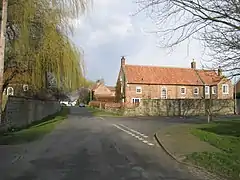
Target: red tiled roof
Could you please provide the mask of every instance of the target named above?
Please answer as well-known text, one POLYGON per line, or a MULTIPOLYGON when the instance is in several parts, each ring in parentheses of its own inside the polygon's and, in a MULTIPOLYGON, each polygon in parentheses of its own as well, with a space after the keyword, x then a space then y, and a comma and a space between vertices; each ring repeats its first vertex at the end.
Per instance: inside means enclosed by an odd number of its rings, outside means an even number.
POLYGON ((105 86, 111 91, 115 91, 115 87, 111 86, 105 86))
POLYGON ((92 90, 93 91, 99 87, 101 83, 96 83, 94 84, 89 88, 92 90))
POLYGON ((217 84, 221 79, 217 74, 215 71, 211 71, 197 70, 190 68, 181 68, 165 67, 151 66, 129 65, 125 65, 124 67, 125 73, 128 83, 149 84, 170 84, 175 85, 173 84, 184 85, 203 85, 202 79, 207 84, 217 84), (199 77, 200 75, 201 79, 199 77))
POLYGON ((196 70, 199 75, 199 76, 205 84, 211 85, 218 84, 222 79, 222 77, 218 76, 216 72, 212 70, 196 70))

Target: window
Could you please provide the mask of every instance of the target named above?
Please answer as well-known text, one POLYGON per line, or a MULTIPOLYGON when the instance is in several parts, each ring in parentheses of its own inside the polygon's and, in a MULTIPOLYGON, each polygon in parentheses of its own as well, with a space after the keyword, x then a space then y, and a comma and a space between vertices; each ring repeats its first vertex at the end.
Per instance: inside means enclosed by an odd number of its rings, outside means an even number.
POLYGON ((229 92, 229 88, 228 84, 223 84, 222 87, 222 93, 224 94, 228 94, 229 92))
POLYGON ((163 87, 162 86, 161 95, 161 99, 167 99, 167 88, 163 87))
POLYGON ((142 92, 142 88, 140 87, 136 87, 136 93, 141 94, 142 92))
POLYGON ((186 94, 186 88, 185 87, 181 87, 180 90, 181 95, 182 94, 186 94))
POLYGON ((195 87, 193 91, 194 94, 199 94, 199 88, 197 87, 195 87))
POLYGON ((123 85, 121 83, 121 93, 123 93, 123 85))
POLYGON ((132 98, 132 100, 133 104, 137 104, 140 103, 140 98, 132 98))
POLYGON ((209 86, 205 86, 205 94, 209 94, 209 86))
POLYGON ((8 87, 7 90, 7 95, 12 95, 13 97, 14 93, 14 89, 12 87, 8 87))
POLYGON ((212 88, 212 94, 216 94, 217 93, 216 90, 217 92, 217 87, 215 86, 213 87, 212 88))
POLYGON ((26 84, 24 84, 23 87, 23 91, 28 91, 29 89, 28 85, 26 84))

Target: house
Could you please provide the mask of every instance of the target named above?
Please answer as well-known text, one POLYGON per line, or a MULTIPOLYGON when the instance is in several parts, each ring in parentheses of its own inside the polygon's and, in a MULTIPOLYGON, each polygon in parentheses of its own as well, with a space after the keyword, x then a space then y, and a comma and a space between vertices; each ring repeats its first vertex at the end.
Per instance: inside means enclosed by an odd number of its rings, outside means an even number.
POLYGON ((97 83, 93 85, 90 89, 91 89, 91 96, 92 98, 90 99, 104 102, 114 102, 115 100, 115 87, 110 86, 106 86, 103 82, 97 82, 97 83))
POLYGON ((120 70, 117 82, 117 88, 116 93, 117 101, 121 102, 130 103, 139 103, 143 99, 179 99, 183 98, 190 99, 194 98, 195 99, 209 98, 220 99, 233 99, 233 86, 230 80, 229 80, 222 75, 221 69, 218 69, 218 71, 210 70, 201 70, 196 68, 196 62, 192 60, 190 68, 164 67, 154 66, 150 66, 132 65, 126 64, 126 61, 124 57, 122 57, 120 70))
POLYGON ((14 69, 16 68, 12 68, 8 67, 4 72, 4 82, 3 87, 4 89, 3 94, 6 95, 15 95, 19 96, 29 94, 29 86, 30 78, 28 77, 31 77, 30 74, 26 73, 18 73, 18 70, 14 69))

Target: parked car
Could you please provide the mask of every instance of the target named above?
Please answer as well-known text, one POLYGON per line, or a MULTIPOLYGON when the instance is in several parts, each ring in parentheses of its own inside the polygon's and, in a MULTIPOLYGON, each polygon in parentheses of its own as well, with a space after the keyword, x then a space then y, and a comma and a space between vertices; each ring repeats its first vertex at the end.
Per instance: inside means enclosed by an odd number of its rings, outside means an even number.
POLYGON ((85 104, 81 103, 80 102, 79 107, 85 107, 85 104))

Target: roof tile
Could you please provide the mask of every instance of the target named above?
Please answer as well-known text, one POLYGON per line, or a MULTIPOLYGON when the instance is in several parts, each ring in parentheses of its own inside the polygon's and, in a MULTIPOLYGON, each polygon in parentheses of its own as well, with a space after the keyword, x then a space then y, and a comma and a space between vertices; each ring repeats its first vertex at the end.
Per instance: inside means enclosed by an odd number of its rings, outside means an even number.
POLYGON ((165 67, 151 66, 129 65, 125 65, 124 67, 126 76, 128 81, 128 83, 149 84, 168 84, 175 85, 173 84, 182 85, 203 85, 202 79, 206 84, 216 84, 222 79, 217 75, 218 74, 214 71, 196 70, 191 68, 183 68, 165 67), (199 77, 200 75, 201 79, 199 77))

